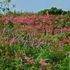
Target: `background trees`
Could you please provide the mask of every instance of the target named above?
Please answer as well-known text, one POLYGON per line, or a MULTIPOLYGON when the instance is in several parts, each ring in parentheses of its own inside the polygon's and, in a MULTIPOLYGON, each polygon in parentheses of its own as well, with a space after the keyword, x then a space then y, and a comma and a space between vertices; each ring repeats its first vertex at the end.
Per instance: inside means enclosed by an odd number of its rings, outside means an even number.
POLYGON ((62 14, 68 14, 66 13, 70 14, 70 11, 65 11, 61 9, 55 8, 57 7, 53 7, 50 9, 45 9, 38 12, 38 13, 43 15, 46 14, 47 10, 49 14, 59 15, 62 14))

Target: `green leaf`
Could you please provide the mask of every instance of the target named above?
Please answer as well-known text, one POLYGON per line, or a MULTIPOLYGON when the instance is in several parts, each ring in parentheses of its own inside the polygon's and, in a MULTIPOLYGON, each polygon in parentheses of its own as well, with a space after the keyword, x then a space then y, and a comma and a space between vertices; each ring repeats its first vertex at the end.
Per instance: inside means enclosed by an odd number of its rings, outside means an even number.
POLYGON ((12 1, 10 0, 5 0, 6 3, 10 3, 12 1))
POLYGON ((16 5, 13 5, 13 7, 16 7, 16 5))

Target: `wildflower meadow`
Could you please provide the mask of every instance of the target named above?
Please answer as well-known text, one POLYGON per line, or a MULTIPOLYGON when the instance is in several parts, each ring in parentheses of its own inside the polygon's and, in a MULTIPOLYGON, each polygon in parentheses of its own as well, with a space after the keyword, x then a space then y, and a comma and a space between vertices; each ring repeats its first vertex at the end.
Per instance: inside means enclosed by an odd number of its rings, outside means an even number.
POLYGON ((56 14, 58 15, 53 14, 49 14, 48 12, 44 14, 40 13, 41 14, 37 13, 32 13, 34 14, 29 13, 28 15, 28 13, 22 14, 24 13, 18 14, 16 13, 11 15, 11 13, 9 16, 9 11, 7 15, 2 14, 1 16, 0 14, 0 70, 70 70, 70 18, 69 14, 56 14))

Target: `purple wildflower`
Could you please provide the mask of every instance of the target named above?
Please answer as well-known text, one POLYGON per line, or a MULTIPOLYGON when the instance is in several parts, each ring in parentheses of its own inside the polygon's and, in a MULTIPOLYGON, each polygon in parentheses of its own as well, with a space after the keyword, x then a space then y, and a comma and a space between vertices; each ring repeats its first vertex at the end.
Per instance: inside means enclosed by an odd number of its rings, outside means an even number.
POLYGON ((34 48, 34 40, 32 43, 32 48, 34 48))
POLYGON ((22 39, 22 43, 26 42, 25 41, 23 36, 22 39))
POLYGON ((27 41, 25 41, 24 44, 24 48, 26 48, 26 45, 27 41))
POLYGON ((38 48, 42 47, 41 46, 41 42, 38 43, 38 48))
POLYGON ((10 40, 10 44, 15 43, 19 42, 18 41, 18 39, 19 38, 15 37, 10 40))

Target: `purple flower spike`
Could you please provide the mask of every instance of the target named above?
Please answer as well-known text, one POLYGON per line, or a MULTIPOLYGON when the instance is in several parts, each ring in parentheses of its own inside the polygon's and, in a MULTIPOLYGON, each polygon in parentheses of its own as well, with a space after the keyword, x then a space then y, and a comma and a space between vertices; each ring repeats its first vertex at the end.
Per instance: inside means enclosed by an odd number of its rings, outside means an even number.
POLYGON ((34 48, 34 40, 32 43, 32 48, 34 48))
POLYGON ((10 40, 10 44, 17 43, 18 42, 18 38, 16 37, 15 37, 10 40))
POLYGON ((22 43, 26 42, 25 41, 23 36, 22 39, 22 43))
POLYGON ((26 45, 27 41, 25 41, 24 44, 24 48, 26 48, 26 45))
POLYGON ((42 47, 41 46, 41 42, 38 43, 38 48, 42 47))
POLYGON ((32 33, 31 32, 29 36, 30 36, 31 39, 32 37, 32 33))

